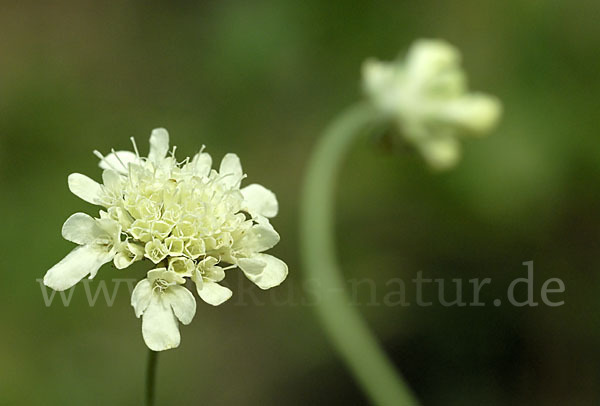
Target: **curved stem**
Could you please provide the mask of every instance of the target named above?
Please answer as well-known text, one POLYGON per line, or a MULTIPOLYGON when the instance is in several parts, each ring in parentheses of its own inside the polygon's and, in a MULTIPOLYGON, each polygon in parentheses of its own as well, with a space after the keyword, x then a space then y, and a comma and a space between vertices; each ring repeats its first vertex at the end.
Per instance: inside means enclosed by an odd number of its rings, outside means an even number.
POLYGON ((156 368, 158 356, 158 352, 150 350, 149 351, 146 376, 146 406, 153 406, 154 404, 155 386, 156 368))
POLYGON ((317 297, 316 309, 328 335, 361 386, 374 404, 385 406, 416 405, 417 401, 379 345, 378 341, 364 320, 350 302, 346 287, 335 256, 334 233, 334 203, 337 176, 346 154, 353 141, 371 127, 381 121, 381 116, 368 105, 358 105, 349 109, 333 122, 319 141, 309 162, 302 196, 300 229, 301 255, 304 270, 309 280, 316 283, 317 297))

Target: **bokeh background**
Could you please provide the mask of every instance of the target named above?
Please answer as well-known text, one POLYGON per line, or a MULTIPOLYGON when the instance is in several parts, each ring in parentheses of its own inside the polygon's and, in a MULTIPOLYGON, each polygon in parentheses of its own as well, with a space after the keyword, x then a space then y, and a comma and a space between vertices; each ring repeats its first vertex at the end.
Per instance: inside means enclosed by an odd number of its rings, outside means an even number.
MULTIPOLYGON (((146 350, 126 290, 122 287, 111 308, 102 300, 90 308, 81 285, 75 289, 70 307, 64 307, 58 298, 46 308, 37 279, 73 247, 59 236, 62 223, 72 212, 97 210, 69 193, 65 179, 71 171, 101 177, 92 150, 129 149, 129 136, 135 136, 143 153, 152 127, 166 126, 181 157, 195 153, 203 143, 217 160, 227 152, 238 152, 250 181, 262 183, 276 192, 282 209, 274 223, 283 240, 272 252, 290 264, 290 278, 278 289, 263 293, 234 271, 226 279, 237 295, 218 309, 200 303, 193 324, 182 328, 182 345, 159 358, 158 404, 247 405, 367 404, 366 400, 330 346, 306 298, 298 256, 298 207, 301 181, 309 154, 323 127, 336 114, 360 98, 359 69, 365 57, 393 58, 418 37, 443 38, 461 48, 472 88, 500 96, 506 108, 502 123, 489 138, 465 143, 464 160, 456 170, 438 175, 427 169, 418 156, 381 139, 369 139, 354 148, 341 178, 338 205, 339 252, 347 278, 370 278, 377 290, 374 306, 368 289, 359 291, 356 303, 424 405, 597 405, 600 401, 600 279, 598 271, 600 240, 600 151, 597 98, 600 91, 600 4, 596 1, 338 1, 53 1, 0 1, 0 170, 1 256, 0 405, 132 405, 142 403, 146 350), (380 303, 390 278, 412 279, 420 269, 427 278, 493 278, 492 287, 481 292, 485 307, 385 306, 380 303), (565 281, 564 307, 492 307, 491 300, 503 296, 510 281, 527 273, 521 262, 534 260, 536 296, 545 278, 558 277, 565 281)), ((91 287, 114 278, 143 278, 144 268, 121 272, 105 265, 91 287)))

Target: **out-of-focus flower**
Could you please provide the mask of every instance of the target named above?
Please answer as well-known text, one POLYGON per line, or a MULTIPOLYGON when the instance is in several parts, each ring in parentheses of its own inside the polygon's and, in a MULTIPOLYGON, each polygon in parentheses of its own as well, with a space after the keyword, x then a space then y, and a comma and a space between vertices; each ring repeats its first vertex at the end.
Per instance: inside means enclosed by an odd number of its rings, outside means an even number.
POLYGON ((148 347, 156 351, 178 347, 180 339, 176 319, 185 324, 190 322, 195 312, 195 299, 183 285, 188 278, 194 281, 199 296, 206 302, 216 306, 229 299, 233 292, 219 284, 225 277, 225 270, 239 267, 250 280, 264 290, 279 285, 287 278, 288 268, 284 262, 263 252, 278 244, 280 237, 267 219, 277 214, 278 204, 275 195, 263 186, 255 184, 240 188, 244 176, 238 155, 228 153, 222 160, 218 171, 212 168, 212 157, 202 150, 192 158, 178 162, 174 157, 175 147, 169 155, 169 136, 165 129, 155 129, 150 136, 150 151, 147 158, 141 157, 133 140, 135 152, 115 151, 105 156, 97 152, 104 172, 102 185, 82 174, 69 175, 69 190, 85 201, 105 207, 98 220, 79 212, 69 218, 62 229, 64 238, 81 245, 47 272, 43 283, 56 290, 66 290, 88 275, 93 278, 102 264, 112 261, 118 269, 126 268, 136 261, 149 260, 156 269, 150 270, 146 279, 139 282, 132 297, 132 304, 138 317, 143 316, 143 335, 148 347))
POLYGON ((444 41, 436 40, 418 40, 410 49, 405 59, 386 63, 370 59, 363 64, 363 87, 370 101, 383 113, 396 121, 405 139, 416 147, 431 166, 437 169, 445 169, 454 166, 460 157, 460 149, 459 138, 465 135, 484 135, 494 127, 501 114, 501 104, 497 98, 485 94, 469 92, 466 85, 466 76, 460 65, 460 55, 457 49, 444 41))

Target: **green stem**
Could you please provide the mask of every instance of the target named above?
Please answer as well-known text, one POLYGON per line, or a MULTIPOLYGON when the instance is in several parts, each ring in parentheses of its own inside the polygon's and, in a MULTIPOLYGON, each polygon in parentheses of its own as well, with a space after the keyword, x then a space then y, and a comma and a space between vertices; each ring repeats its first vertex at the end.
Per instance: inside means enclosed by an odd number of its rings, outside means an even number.
POLYGON ((351 303, 335 256, 334 231, 334 201, 337 177, 345 156, 354 140, 381 121, 381 116, 368 105, 358 105, 349 109, 333 122, 319 141, 309 162, 302 196, 300 229, 301 255, 304 270, 309 280, 315 283, 318 295, 316 306, 317 312, 333 344, 345 361, 358 382, 374 404, 386 406, 414 405, 418 404, 410 390, 385 354, 369 327, 351 303))
POLYGON ((154 404, 156 368, 158 357, 158 352, 149 350, 146 379, 146 406, 153 406, 154 404))

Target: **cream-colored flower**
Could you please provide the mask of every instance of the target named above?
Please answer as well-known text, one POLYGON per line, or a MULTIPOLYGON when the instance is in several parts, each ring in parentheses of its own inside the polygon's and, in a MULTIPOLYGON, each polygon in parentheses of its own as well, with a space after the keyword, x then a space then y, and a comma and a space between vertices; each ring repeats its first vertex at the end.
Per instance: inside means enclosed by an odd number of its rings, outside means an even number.
POLYGON ((80 245, 48 271, 44 278, 44 284, 54 290, 63 291, 73 286, 86 276, 93 278, 102 265, 114 259, 121 245, 120 237, 121 227, 116 221, 107 218, 95 219, 85 213, 76 213, 67 219, 62 228, 62 234, 65 239, 80 245))
POLYGON ((219 260, 213 257, 208 256, 197 264, 197 266, 193 273, 192 278, 196 285, 198 295, 206 302, 214 306, 220 305, 232 296, 232 290, 217 284, 225 278, 225 272, 223 268, 218 266, 219 260))
POLYGON ((143 246, 128 241, 121 245, 114 259, 115 268, 122 269, 126 268, 135 262, 140 260, 144 258, 145 250, 143 246))
POLYGON ((157 264, 167 257, 169 253, 167 246, 159 239, 154 239, 146 243, 145 248, 145 254, 146 258, 150 259, 153 263, 157 264))
POLYGON ((287 265, 279 259, 263 252, 271 248, 277 244, 281 238, 272 226, 267 218, 263 217, 256 217, 254 221, 255 223, 252 227, 242 231, 240 236, 235 241, 233 247, 233 263, 239 266, 246 276, 249 279, 262 289, 268 289, 278 285, 287 277, 288 269, 287 265))
POLYGON ((405 59, 392 62, 382 62, 371 59, 366 61, 363 66, 363 87, 371 102, 386 115, 397 121, 403 136, 419 150, 430 165, 437 169, 445 169, 454 166, 460 157, 459 137, 469 134, 482 135, 491 130, 497 122, 501 113, 501 104, 497 98, 485 94, 468 92, 465 73, 460 66, 460 55, 457 49, 444 41, 436 40, 419 40, 410 49, 405 59))
MULTIPOLYGON (((179 344, 179 333, 174 332, 172 318, 167 311, 171 291, 180 291, 186 278, 194 280, 199 295, 205 302, 216 306, 229 299, 233 292, 217 283, 225 278, 225 270, 239 267, 249 279, 264 290, 276 286, 286 280, 288 269, 284 262, 263 252, 278 244, 280 237, 267 219, 277 215, 278 204, 274 193, 257 183, 241 188, 241 182, 245 178, 238 155, 226 154, 217 170, 212 169, 212 157, 202 150, 192 158, 178 162, 174 156, 175 148, 169 154, 169 136, 165 129, 154 129, 150 137, 150 151, 147 158, 141 157, 133 139, 134 152, 114 151, 106 156, 97 152, 103 172, 101 184, 84 175, 75 174, 69 175, 69 188, 76 195, 86 201, 103 207, 98 220, 79 213, 68 220, 63 230, 64 237, 82 245, 46 274, 47 285, 59 289, 67 289, 89 273, 93 277, 101 265, 112 260, 117 268, 123 269, 144 258, 160 268, 149 273, 148 278, 138 284, 132 302, 138 316, 144 314, 143 329, 146 342, 150 348, 173 348, 179 344), (165 336, 159 335, 160 323, 165 323, 165 336), (160 337, 153 341, 149 336, 160 337), (148 295, 148 286, 153 293, 148 295)), ((172 306, 176 316, 184 323, 177 310, 172 306)))
POLYGON ((191 292, 181 285, 185 283, 185 279, 181 276, 164 268, 158 268, 148 272, 147 277, 139 282, 132 293, 131 302, 137 318, 142 317, 142 332, 145 343, 152 351, 161 351, 178 347, 180 343, 180 335, 177 320, 186 325, 192 321, 196 311, 196 302, 191 292))
POLYGON ((196 266, 195 262, 191 259, 183 256, 176 256, 174 257, 170 257, 168 263, 169 261, 168 269, 173 272, 184 277, 191 277, 194 270, 196 266))

